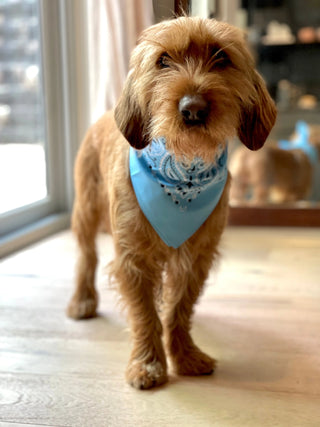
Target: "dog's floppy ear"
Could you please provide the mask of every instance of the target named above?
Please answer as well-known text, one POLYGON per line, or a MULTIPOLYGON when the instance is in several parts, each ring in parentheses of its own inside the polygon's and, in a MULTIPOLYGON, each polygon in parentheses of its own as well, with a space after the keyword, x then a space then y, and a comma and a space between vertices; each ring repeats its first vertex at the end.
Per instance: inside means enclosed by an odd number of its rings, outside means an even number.
POLYGON ((128 76, 118 103, 116 106, 114 113, 115 120, 118 127, 121 132, 133 148, 140 149, 146 147, 149 143, 148 126, 146 114, 143 113, 136 96, 134 92, 134 73, 132 70, 128 76))
POLYGON ((253 82, 254 92, 252 98, 252 103, 243 107, 241 115, 240 124, 238 130, 238 135, 242 143, 247 146, 251 150, 257 150, 263 146, 275 122, 277 113, 274 102, 268 92, 265 83, 260 75, 255 70, 253 82))

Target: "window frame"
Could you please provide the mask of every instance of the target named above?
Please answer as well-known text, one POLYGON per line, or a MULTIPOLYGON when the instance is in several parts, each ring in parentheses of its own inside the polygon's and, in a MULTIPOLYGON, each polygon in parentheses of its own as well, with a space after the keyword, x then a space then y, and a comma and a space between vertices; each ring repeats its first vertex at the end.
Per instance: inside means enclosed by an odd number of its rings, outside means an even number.
POLYGON ((74 197, 73 182, 73 164, 81 140, 89 124, 90 117, 88 71, 88 24, 87 20, 88 8, 88 0, 39 0, 39 7, 42 69, 42 81, 44 97, 48 196, 44 199, 0 215, 0 258, 44 237, 68 227, 70 223, 70 216, 74 197))

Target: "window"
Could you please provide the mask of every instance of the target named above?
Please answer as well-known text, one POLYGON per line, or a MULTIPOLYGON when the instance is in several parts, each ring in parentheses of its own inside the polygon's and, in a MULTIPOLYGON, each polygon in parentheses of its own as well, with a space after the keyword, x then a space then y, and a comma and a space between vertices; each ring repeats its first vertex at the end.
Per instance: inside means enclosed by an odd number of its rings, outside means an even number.
POLYGON ((44 117, 44 103, 42 85, 42 81, 39 10, 37 0, 21 1, 4 0, 0 6, 0 20, 2 20, 0 46, 1 59, 0 72, 0 130, 1 134, 0 149, 0 180, 2 184, 0 188, 0 214, 2 214, 44 199, 48 196, 46 158, 46 137, 44 117))
POLYGON ((2 0, 0 4, 0 212, 0 256, 67 226, 69 222, 73 196, 72 172, 75 154, 84 131, 88 126, 88 108, 81 107, 86 103, 78 101, 85 98, 87 85, 86 80, 87 59, 86 61, 86 1, 68 2, 57 0, 2 0))

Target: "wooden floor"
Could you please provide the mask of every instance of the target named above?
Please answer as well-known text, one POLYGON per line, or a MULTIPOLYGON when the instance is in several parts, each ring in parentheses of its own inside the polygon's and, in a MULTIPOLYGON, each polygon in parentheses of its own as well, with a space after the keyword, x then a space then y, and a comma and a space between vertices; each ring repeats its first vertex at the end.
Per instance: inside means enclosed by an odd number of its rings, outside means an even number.
MULTIPOLYGON (((28 425, 97 427, 112 426, 256 426, 320 426, 320 229, 292 229, 228 228, 225 234, 222 246, 223 259, 217 276, 211 273, 206 291, 197 307, 194 322, 193 334, 196 341, 204 350, 219 360, 218 368, 214 376, 194 378, 170 376, 169 384, 151 391, 136 391, 124 382, 124 371, 130 350, 129 335, 125 317, 117 306, 117 294, 110 289, 102 265, 99 270, 98 278, 101 295, 100 316, 94 320, 75 322, 65 317, 64 310, 72 291, 76 250, 74 240, 69 232, 64 232, 37 245, 2 261, 0 267, 0 426, 28 425)), ((107 262, 112 258, 112 244, 109 236, 101 236, 99 244, 107 262)))

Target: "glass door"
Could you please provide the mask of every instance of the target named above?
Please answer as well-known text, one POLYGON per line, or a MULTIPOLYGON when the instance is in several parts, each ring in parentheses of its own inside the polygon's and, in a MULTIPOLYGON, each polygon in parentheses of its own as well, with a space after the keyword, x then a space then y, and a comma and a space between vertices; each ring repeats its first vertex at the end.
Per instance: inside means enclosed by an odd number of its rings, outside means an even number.
POLYGON ((45 199, 48 194, 46 157, 47 159, 44 101, 44 95, 42 83, 42 68, 39 6, 37 0, 2 0, 0 4, 0 215, 45 199))
POLYGON ((0 258, 43 237, 68 227, 73 198, 73 164, 78 145, 89 123, 86 103, 78 100, 88 100, 86 67, 88 63, 86 46, 87 0, 68 1, 58 0, 0 0, 0 258))

